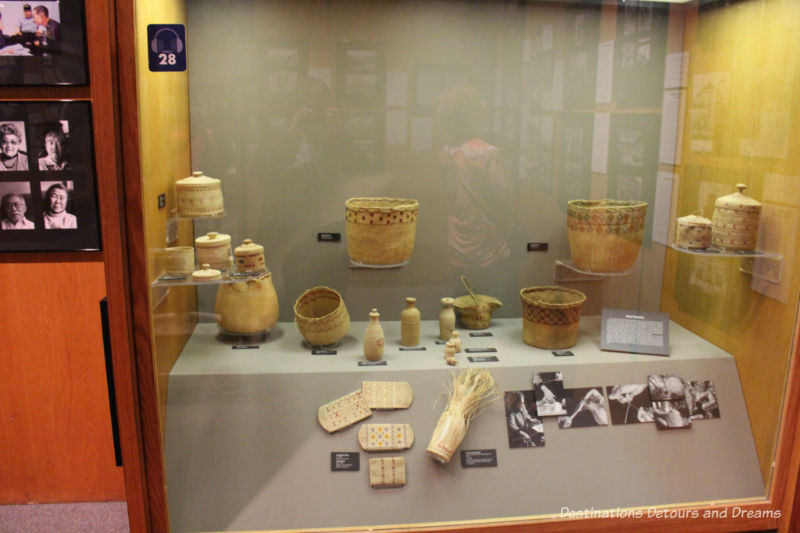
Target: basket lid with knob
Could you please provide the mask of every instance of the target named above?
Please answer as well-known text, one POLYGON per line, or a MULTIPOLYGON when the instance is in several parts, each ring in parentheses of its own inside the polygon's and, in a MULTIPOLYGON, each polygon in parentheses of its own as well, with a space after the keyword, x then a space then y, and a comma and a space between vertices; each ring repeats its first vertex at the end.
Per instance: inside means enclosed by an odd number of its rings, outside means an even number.
POLYGON ((203 171, 194 171, 191 176, 179 180, 175 183, 179 186, 189 186, 210 185, 222 183, 219 179, 211 177, 204 175, 203 171))
POLYGON ((715 207, 733 208, 738 209, 752 211, 761 211, 762 204, 754 199, 744 194, 744 192, 747 188, 746 184, 739 183, 736 186, 738 190, 734 193, 717 198, 715 202, 715 207))

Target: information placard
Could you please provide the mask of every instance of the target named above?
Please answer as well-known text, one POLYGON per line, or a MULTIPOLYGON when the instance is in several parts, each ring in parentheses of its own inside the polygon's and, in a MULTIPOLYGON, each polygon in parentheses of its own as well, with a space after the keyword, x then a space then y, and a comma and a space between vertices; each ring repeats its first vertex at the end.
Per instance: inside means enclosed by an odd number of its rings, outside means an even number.
POLYGON ((608 351, 615 351, 644 354, 669 356, 669 318, 666 313, 635 311, 604 308, 602 312, 601 349, 608 351))

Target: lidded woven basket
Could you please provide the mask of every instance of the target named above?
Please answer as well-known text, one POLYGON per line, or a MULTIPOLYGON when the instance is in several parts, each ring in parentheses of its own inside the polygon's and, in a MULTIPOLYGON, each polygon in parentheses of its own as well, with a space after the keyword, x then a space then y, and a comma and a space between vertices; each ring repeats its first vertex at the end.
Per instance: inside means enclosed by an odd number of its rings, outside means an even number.
POLYGON ((179 216, 190 217, 217 216, 224 213, 223 199, 220 179, 205 176, 202 171, 194 171, 191 176, 178 180, 175 184, 177 200, 177 211, 179 216))
POLYGON ((401 266, 409 261, 414 247, 419 203, 412 199, 375 197, 360 197, 348 199, 345 203, 347 251, 351 261, 356 265, 384 267, 401 266))
POLYGON ((548 349, 564 349, 574 346, 577 339, 581 310, 586 298, 585 294, 577 290, 553 286, 541 286, 522 289, 520 295, 522 302, 523 326, 523 341, 531 346, 548 349))
POLYGON ((568 202, 567 219, 568 237, 572 259, 577 268, 585 271, 603 273, 624 271, 632 267, 638 256, 642 241, 647 203, 639 201, 621 201, 609 199, 600 200, 572 200, 568 202))
POLYGON ((744 194, 747 186, 741 183, 736 186, 739 191, 716 199, 712 219, 712 244, 716 247, 726 250, 735 251, 752 251, 756 249, 759 221, 762 208, 761 203, 744 194))

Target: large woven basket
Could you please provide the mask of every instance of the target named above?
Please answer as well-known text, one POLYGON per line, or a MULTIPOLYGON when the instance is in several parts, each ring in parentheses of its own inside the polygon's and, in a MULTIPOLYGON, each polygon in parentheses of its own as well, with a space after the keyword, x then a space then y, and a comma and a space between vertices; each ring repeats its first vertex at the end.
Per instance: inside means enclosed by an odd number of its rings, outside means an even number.
POLYGON ((345 201, 346 215, 346 230, 347 248, 350 259, 355 265, 386 267, 399 266, 409 262, 415 242, 416 226, 419 205, 416 200, 395 198, 352 198, 345 201))
POLYGON ((577 339, 581 310, 586 298, 585 294, 577 290, 553 286, 523 288, 520 293, 522 303, 523 325, 523 341, 531 346, 547 349, 564 349, 574 346, 577 339))
POLYGON ((568 236, 572 260, 579 269, 591 272, 606 273, 623 271, 632 267, 636 260, 641 246, 647 203, 638 201, 621 201, 605 199, 601 200, 572 200, 568 202, 567 219, 568 236))
POLYGON ((340 340, 348 333, 350 326, 350 317, 341 295, 333 289, 326 287, 319 286, 306 290, 296 301, 294 307, 295 319, 299 332, 308 343, 315 346, 324 346, 334 344, 340 340))

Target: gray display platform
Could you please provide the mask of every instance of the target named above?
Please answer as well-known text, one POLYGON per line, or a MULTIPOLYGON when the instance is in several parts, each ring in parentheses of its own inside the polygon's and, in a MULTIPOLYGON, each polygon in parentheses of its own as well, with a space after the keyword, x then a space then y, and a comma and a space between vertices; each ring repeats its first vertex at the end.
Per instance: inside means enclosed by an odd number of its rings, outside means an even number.
POLYGON ((471 338, 468 330, 459 330, 465 348, 493 348, 498 361, 470 364, 462 351, 457 368, 476 366, 490 369, 500 391, 531 390, 533 373, 562 370, 566 388, 645 383, 649 374, 674 373, 690 380, 713 380, 722 418, 694 421, 691 429, 657 430, 654 424, 559 429, 555 418, 544 418, 545 447, 509 449, 503 403, 501 399, 473 422, 460 449, 496 449, 498 467, 462 468, 457 455, 447 466, 434 463, 424 452, 445 403, 443 394, 451 369, 443 360, 443 346, 435 344, 438 322, 422 322, 422 352, 399 352, 399 322, 382 322, 386 336, 385 367, 362 367, 361 337, 367 322, 355 322, 334 355, 311 355, 292 323, 281 323, 256 349, 234 349, 220 338, 215 324, 199 324, 170 375, 166 425, 166 471, 172 532, 361 526, 505 518, 585 510, 764 497, 765 491, 733 357, 674 323, 670 323, 670 357, 662 357, 600 351, 600 317, 584 317, 574 357, 559 357, 521 343, 521 319, 494 320, 489 331, 495 336, 471 338), (410 423, 417 439, 410 450, 385 454, 365 453, 357 443, 358 424, 330 435, 319 426, 315 415, 321 405, 360 388, 362 380, 409 381, 415 394, 409 410, 377 411, 364 423, 410 423), (376 490, 369 487, 368 458, 392 455, 406 457, 407 481, 406 487, 376 490), (360 452, 360 472, 331 472, 330 452, 360 452))

